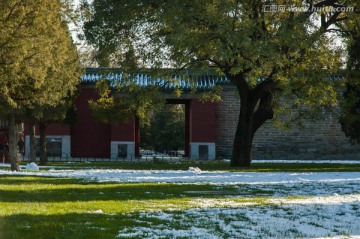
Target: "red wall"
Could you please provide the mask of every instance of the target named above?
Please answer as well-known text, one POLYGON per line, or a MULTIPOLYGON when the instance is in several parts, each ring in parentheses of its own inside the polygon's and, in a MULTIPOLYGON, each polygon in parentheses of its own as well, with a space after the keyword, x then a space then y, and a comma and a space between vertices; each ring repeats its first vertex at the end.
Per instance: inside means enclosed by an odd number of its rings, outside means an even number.
POLYGON ((135 125, 134 120, 129 120, 129 122, 125 123, 119 122, 115 122, 111 123, 111 141, 134 141, 135 139, 135 125))
MULTIPOLYGON (((46 130, 45 131, 46 135, 60 135, 58 136, 70 135, 70 127, 71 126, 57 123, 51 123, 46 126, 46 130)), ((25 123, 24 126, 24 133, 25 135, 29 135, 29 127, 27 123, 25 123)), ((38 125, 36 125, 36 130, 35 134, 39 136, 39 132, 38 125)))
POLYGON ((100 123, 102 122, 97 121, 92 117, 90 108, 88 102, 89 99, 95 99, 99 97, 93 87, 82 87, 80 91, 79 95, 76 101, 77 115, 77 119, 75 124, 71 126, 71 157, 88 157, 101 158, 99 157, 110 158, 110 148, 111 128, 110 124, 100 123))
POLYGON ((191 122, 191 142, 215 142, 216 138, 216 112, 215 103, 207 102, 201 102, 198 100, 192 100, 191 105, 191 114, 190 118, 191 122))
MULTIPOLYGON (((97 99, 98 96, 94 87, 87 86, 83 86, 76 101, 77 115, 77 119, 74 125, 50 124, 46 130, 46 135, 71 135, 71 157, 110 158, 110 146, 111 141, 135 141, 135 120, 131 120, 127 123, 117 122, 106 124, 98 121, 93 118, 91 112, 88 102, 91 99, 97 99)), ((216 112, 215 103, 207 102, 204 103, 194 99, 180 100, 173 101, 168 100, 168 103, 182 103, 187 105, 187 112, 186 117, 189 123, 186 122, 186 128, 190 130, 185 136, 186 146, 185 151, 189 152, 189 142, 215 142, 216 138, 216 112)), ((26 124, 25 129, 25 135, 28 135, 28 127, 26 124)))

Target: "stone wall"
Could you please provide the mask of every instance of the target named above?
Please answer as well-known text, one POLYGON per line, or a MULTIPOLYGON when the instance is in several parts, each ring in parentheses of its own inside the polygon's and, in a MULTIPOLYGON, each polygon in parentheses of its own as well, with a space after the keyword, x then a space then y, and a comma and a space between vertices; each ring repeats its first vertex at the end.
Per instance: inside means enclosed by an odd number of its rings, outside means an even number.
MULTIPOLYGON (((324 159, 339 160, 360 159, 360 145, 351 145, 341 130, 341 127, 336 118, 329 116, 326 120, 315 122, 303 121, 303 128, 294 125, 290 130, 281 130, 277 129, 273 126, 271 121, 269 121, 259 129, 255 136, 253 143, 253 159, 302 159, 307 160, 324 159)), ((217 130, 216 153, 218 158, 222 159, 231 157, 232 151, 232 146, 240 109, 240 101, 236 88, 230 85, 226 85, 223 89, 223 101, 218 103, 216 108, 217 130)))
POLYGON ((217 158, 223 159, 224 158, 230 158, 232 153, 232 146, 236 128, 240 111, 240 99, 235 87, 228 85, 224 85, 222 93, 222 101, 217 103, 216 110, 217 134, 216 145, 216 152, 217 158))

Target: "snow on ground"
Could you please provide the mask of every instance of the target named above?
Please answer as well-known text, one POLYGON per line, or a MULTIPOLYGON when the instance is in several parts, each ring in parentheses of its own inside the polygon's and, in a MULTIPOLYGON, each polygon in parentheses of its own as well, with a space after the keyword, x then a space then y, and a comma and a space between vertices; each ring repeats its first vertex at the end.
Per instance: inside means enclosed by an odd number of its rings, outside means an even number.
POLYGON ((278 184, 322 182, 327 182, 350 183, 354 181, 357 182, 360 180, 360 172, 347 172, 327 173, 320 172, 308 173, 288 173, 266 172, 262 173, 252 172, 238 172, 216 171, 202 171, 197 168, 191 168, 187 171, 177 170, 133 170, 111 169, 89 169, 67 170, 55 170, 32 172, 23 171, 19 172, 0 171, 0 174, 13 175, 33 175, 40 176, 63 177, 71 177, 96 181, 101 182, 156 182, 179 183, 200 183, 223 184, 278 184))
POLYGON ((140 213, 140 220, 137 221, 137 225, 132 228, 125 228, 120 231, 118 238, 127 238, 131 237, 144 238, 319 238, 323 237, 330 238, 360 238, 360 221, 359 223, 360 212, 359 207, 354 211, 353 206, 359 203, 360 195, 355 198, 346 200, 348 202, 337 204, 336 203, 328 204, 316 203, 311 205, 298 203, 294 204, 285 202, 283 204, 250 206, 246 205, 234 207, 212 208, 200 208, 178 211, 162 211, 150 213, 146 212, 140 213), (150 222, 154 219, 161 222, 156 224, 150 222), (174 229, 178 227, 180 224, 182 229, 174 229))
POLYGON ((238 190, 238 195, 226 195, 221 198, 194 198, 191 204, 192 208, 185 210, 149 211, 140 213, 138 218, 133 221, 133 227, 120 228, 117 238, 215 238, 334 238, 338 239, 347 238, 360 238, 360 172, 314 172, 298 173, 272 172, 262 173, 211 171, 202 171, 196 167, 185 171, 177 170, 129 170, 101 169, 57 170, 25 172, 12 172, 0 169, 0 175, 28 175, 78 178, 91 181, 124 183, 129 182, 147 182, 213 184, 219 187, 230 186, 238 190), (240 203, 235 200, 239 198, 251 198, 256 196, 262 196, 267 197, 263 203, 240 203))

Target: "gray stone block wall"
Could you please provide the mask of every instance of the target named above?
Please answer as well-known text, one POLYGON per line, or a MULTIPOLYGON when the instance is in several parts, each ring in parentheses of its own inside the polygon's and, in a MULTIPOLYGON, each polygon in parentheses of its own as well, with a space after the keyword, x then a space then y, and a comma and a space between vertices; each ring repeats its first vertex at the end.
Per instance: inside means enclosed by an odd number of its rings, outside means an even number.
POLYGON ((230 158, 232 151, 232 146, 239 115, 240 111, 240 99, 238 94, 234 86, 224 85, 222 92, 222 101, 217 103, 216 110, 217 133, 216 148, 216 153, 217 157, 221 159, 226 158, 230 158))
MULTIPOLYGON (((271 121, 269 121, 259 129, 255 136, 253 143, 253 159, 294 159, 313 160, 320 159, 343 160, 353 160, 360 159, 360 145, 351 145, 341 130, 341 127, 336 118, 329 116, 326 120, 314 122, 306 121, 303 122, 303 128, 295 126, 288 130, 281 130, 277 129, 273 126, 271 121)), ((219 102, 216 109, 217 127, 216 156, 221 159, 226 158, 230 158, 232 153, 232 146, 239 114, 240 110, 240 100, 237 92, 234 86, 226 85, 223 89, 223 101, 219 102)))

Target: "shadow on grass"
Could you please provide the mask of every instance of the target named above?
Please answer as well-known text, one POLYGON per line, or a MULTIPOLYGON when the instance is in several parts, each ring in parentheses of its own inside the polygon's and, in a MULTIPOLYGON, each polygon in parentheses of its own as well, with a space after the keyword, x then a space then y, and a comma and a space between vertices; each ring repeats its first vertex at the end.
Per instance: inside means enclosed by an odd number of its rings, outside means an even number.
MULTIPOLYGON (((0 175, 0 185, 18 185, 25 184, 29 185, 38 184, 46 184, 61 185, 72 184, 76 184, 80 182, 79 179, 71 178, 48 177, 38 176, 32 176, 20 175, 16 176, 10 175, 0 175)), ((82 184, 86 184, 88 182, 81 182, 82 184)))
POLYGON ((86 213, 84 214, 45 215, 34 215, 22 214, 0 217, 0 239, 88 239, 99 238, 104 239, 111 238, 115 238, 118 233, 119 225, 128 223, 125 217, 120 215, 94 214, 86 213))
POLYGON ((35 202, 64 202, 81 201, 85 202, 90 201, 101 201, 114 200, 118 201, 137 200, 162 200, 187 197, 192 198, 204 197, 213 198, 223 197, 228 195, 235 196, 245 196, 255 196, 259 194, 273 195, 273 191, 264 191, 254 188, 250 188, 246 186, 241 186, 237 185, 236 187, 228 186, 220 187, 208 184, 207 185, 187 184, 153 183, 85 183, 81 180, 56 178, 34 177, 22 177, 0 176, 0 202, 24 202, 28 203, 35 202))
MULTIPOLYGON (((351 234, 356 237, 360 233, 359 212, 359 205, 355 202, 344 203, 338 202, 331 204, 324 204, 284 205, 280 204, 274 205, 246 206, 234 208, 210 209, 193 209, 198 212, 192 211, 188 213, 174 210, 167 211, 165 216, 160 212, 150 212, 142 215, 138 213, 114 214, 74 213, 50 215, 37 215, 19 214, 0 217, 0 239, 115 239, 121 230, 132 229, 126 238, 148 238, 144 230, 149 228, 155 231, 150 238, 176 238, 160 234, 167 229, 177 230, 180 234, 182 229, 202 228, 206 231, 215 233, 221 238, 251 238, 251 235, 256 235, 256 238, 310 238, 351 234), (243 226, 244 231, 239 231, 239 225, 243 226), (280 226, 273 226, 279 220, 280 226)), ((188 234, 178 238, 192 238, 188 234)))

